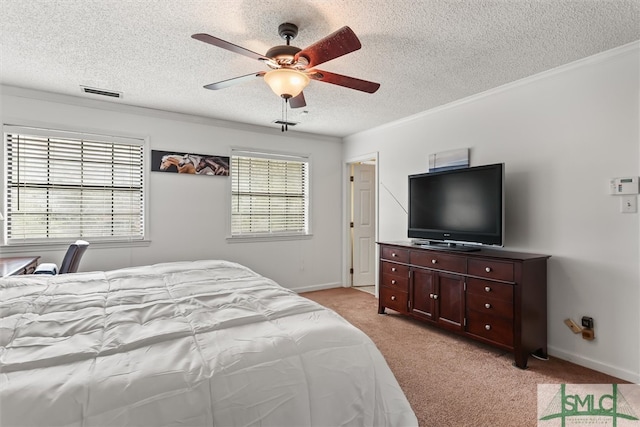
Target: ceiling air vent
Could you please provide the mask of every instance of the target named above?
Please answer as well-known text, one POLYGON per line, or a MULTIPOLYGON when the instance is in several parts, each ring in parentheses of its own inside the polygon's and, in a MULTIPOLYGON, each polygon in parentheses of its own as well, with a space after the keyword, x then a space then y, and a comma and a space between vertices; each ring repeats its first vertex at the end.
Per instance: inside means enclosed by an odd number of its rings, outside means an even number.
POLYGON ((114 91, 96 88, 84 86, 81 86, 81 88, 82 92, 90 94, 109 97, 116 98, 122 98, 122 94, 123 93, 114 91))

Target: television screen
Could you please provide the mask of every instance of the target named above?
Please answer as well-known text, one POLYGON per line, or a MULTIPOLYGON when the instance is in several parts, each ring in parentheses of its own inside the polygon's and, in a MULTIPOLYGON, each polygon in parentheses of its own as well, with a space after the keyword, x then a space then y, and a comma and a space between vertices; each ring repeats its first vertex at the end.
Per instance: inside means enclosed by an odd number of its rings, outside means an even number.
POLYGON ((409 176, 409 220, 408 237, 435 242, 502 246, 504 235, 504 163, 421 174, 409 176))

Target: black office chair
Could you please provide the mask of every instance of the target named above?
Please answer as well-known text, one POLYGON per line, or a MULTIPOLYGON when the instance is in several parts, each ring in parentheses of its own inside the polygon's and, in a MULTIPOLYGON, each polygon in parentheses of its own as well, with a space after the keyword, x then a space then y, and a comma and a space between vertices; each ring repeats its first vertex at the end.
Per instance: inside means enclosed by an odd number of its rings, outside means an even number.
POLYGON ((86 250, 89 246, 89 243, 83 240, 77 240, 76 242, 70 245, 59 268, 55 263, 43 263, 37 266, 37 267, 33 274, 47 274, 52 275, 69 273, 73 273, 77 272, 81 258, 86 250))

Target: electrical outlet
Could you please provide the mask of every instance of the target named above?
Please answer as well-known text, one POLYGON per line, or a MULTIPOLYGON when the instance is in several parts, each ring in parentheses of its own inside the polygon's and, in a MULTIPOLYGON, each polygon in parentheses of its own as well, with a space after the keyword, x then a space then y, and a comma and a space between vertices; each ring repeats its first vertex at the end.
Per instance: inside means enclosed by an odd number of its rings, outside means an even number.
POLYGON ((592 329, 594 328, 594 322, 592 317, 584 316, 583 316, 581 320, 582 326, 583 328, 592 329))
POLYGON ((569 318, 568 318, 564 320, 564 323, 576 334, 582 332, 582 328, 571 319, 569 318))

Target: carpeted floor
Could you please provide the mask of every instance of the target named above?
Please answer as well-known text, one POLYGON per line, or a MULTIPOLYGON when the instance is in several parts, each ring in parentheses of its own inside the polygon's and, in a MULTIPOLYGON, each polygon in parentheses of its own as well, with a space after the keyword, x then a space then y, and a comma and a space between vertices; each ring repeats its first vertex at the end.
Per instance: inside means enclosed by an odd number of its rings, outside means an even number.
POLYGON ((377 315, 377 300, 372 294, 349 288, 339 288, 300 294, 332 309, 368 335, 377 345, 397 379, 415 412, 421 426, 456 427, 467 426, 516 427, 537 425, 537 384, 579 383, 594 384, 626 383, 625 381, 555 358, 545 361, 529 358, 528 369, 522 370, 514 367, 512 354, 429 326, 397 314, 377 315))

